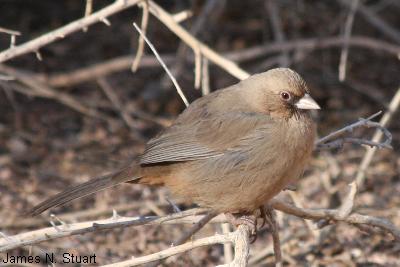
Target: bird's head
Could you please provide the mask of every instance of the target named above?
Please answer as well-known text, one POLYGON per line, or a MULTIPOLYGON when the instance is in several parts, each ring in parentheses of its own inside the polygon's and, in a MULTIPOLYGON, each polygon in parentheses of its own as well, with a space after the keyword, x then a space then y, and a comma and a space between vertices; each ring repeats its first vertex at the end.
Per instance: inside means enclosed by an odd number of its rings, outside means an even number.
POLYGON ((307 113, 311 110, 320 109, 320 107, 311 96, 308 88, 305 82, 299 74, 288 68, 276 68, 263 73, 252 76, 249 80, 252 86, 248 86, 253 89, 256 96, 253 100, 261 111, 269 114, 274 117, 279 117, 287 119, 296 116, 307 113))

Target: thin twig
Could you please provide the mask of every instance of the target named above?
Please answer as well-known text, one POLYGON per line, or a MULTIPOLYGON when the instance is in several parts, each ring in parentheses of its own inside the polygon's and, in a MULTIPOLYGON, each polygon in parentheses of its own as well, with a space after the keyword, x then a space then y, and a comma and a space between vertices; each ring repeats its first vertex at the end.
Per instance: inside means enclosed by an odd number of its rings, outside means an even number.
POLYGON ((190 10, 184 10, 182 11, 172 15, 174 20, 178 23, 180 23, 192 17, 193 16, 193 12, 190 10))
POLYGON ((202 58, 201 54, 200 49, 196 49, 194 50, 195 56, 195 74, 194 85, 195 89, 199 89, 201 84, 202 68, 202 58))
MULTIPOLYGON (((229 263, 233 260, 234 256, 233 255, 232 244, 228 243, 225 243, 223 247, 224 255, 224 261, 225 263, 229 263)), ((231 232, 231 225, 228 223, 223 223, 221 224, 222 232, 223 234, 227 234, 231 232)))
POLYGON ((139 35, 137 51, 136 55, 131 67, 132 72, 136 72, 139 66, 144 50, 144 44, 145 40, 144 40, 143 36, 146 35, 148 23, 149 15, 149 8, 147 0, 138 5, 142 8, 142 16, 141 27, 143 35, 141 34, 139 35))
POLYGON ((202 68, 202 79, 201 83, 202 89, 202 94, 203 96, 209 94, 210 92, 210 85, 209 70, 209 66, 207 58, 203 57, 202 68))
POLYGON ((279 210, 285 213, 289 214, 305 219, 314 220, 318 221, 324 219, 336 221, 342 221, 351 224, 358 225, 358 224, 371 226, 380 228, 393 235, 396 240, 400 242, 400 231, 394 224, 389 221, 385 219, 371 216, 353 213, 345 218, 340 217, 336 209, 303 209, 284 202, 276 199, 270 200, 270 205, 275 209, 279 210))
MULTIPOLYGON (((211 220, 219 214, 215 212, 209 212, 191 228, 186 232, 178 239, 171 244, 175 246, 181 245, 188 241, 191 237, 200 230, 211 220)), ((151 265, 147 266, 148 267, 153 267, 157 266, 162 263, 162 259, 152 263, 151 265)))
POLYGON ((390 144, 392 140, 392 136, 390 132, 384 127, 379 123, 370 121, 382 113, 383 112, 379 111, 366 119, 359 119, 359 121, 346 126, 341 129, 334 132, 316 141, 316 150, 337 148, 341 148, 345 143, 350 143, 362 145, 367 145, 372 147, 383 148, 391 148, 390 144), (385 135, 386 139, 382 142, 377 142, 359 138, 347 137, 341 137, 347 133, 352 133, 355 129, 360 127, 375 128, 380 131, 385 135))
POLYGON ((283 263, 282 260, 282 254, 280 242, 279 231, 279 226, 276 220, 276 216, 275 212, 271 206, 267 205, 265 208, 265 210, 267 221, 270 227, 271 232, 273 239, 273 244, 275 259, 275 266, 277 267, 281 267, 283 263))
MULTIPOLYGON (((198 247, 208 246, 216 244, 223 244, 229 242, 235 244, 235 260, 228 265, 233 267, 246 266, 248 258, 249 238, 249 234, 250 230, 247 226, 241 225, 236 231, 231 233, 227 235, 216 234, 216 235, 186 243, 182 245, 176 246, 171 247, 165 250, 149 255, 120 262, 113 264, 103 266, 106 267, 122 267, 135 266, 146 263, 162 259, 181 253, 191 250, 198 247)), ((223 266, 229 266, 227 265, 220 265, 223 266)))
POLYGON ((179 95, 186 106, 190 105, 184 94, 182 90, 177 82, 175 78, 171 73, 163 61, 154 47, 151 43, 136 24, 137 23, 133 23, 134 26, 139 33, 144 39, 145 41, 149 46, 152 51, 155 55, 161 65, 167 73, 170 78, 172 81, 179 95))
POLYGON ((10 35, 10 48, 11 48, 15 47, 16 40, 16 36, 20 36, 22 34, 18 31, 12 30, 1 27, 0 28, 0 32, 5 33, 10 35))
MULTIPOLYGON (((85 11, 84 17, 88 17, 91 13, 92 15, 93 5, 93 0, 86 0, 85 11)), ((85 32, 87 32, 88 28, 89 27, 84 27, 83 30, 85 32)))

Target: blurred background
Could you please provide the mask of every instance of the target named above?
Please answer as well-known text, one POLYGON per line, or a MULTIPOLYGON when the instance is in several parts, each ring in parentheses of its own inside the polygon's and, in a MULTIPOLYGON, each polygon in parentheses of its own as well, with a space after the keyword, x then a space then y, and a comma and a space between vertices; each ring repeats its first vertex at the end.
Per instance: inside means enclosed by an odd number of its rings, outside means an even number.
MULTIPOLYGON (((166 74, 147 47, 139 69, 134 74, 130 69, 137 47, 138 34, 131 23, 141 24, 141 8, 133 7, 109 17, 110 27, 101 22, 40 48, 41 61, 32 53, 13 58, 0 66, 0 149, 0 232, 10 235, 49 226, 49 212, 36 218, 22 218, 17 215, 69 185, 85 181, 91 177, 111 171, 125 165, 143 151, 145 142, 170 123, 184 109, 184 105, 166 74), (77 100, 72 106, 65 98, 77 100), (3 77, 15 77, 11 81, 3 77)), ((187 10, 194 14, 180 24, 200 40, 222 55, 234 60, 245 70, 252 74, 280 66, 288 66, 301 74, 307 82, 322 109, 318 114, 318 130, 320 137, 380 110, 385 111, 400 85, 400 2, 396 0, 333 1, 289 0, 244 1, 209 0, 175 1, 155 1, 171 14, 187 10), (339 67, 350 16, 354 19, 351 26, 345 80, 339 81, 339 67)), ((400 266, 400 245, 383 233, 367 233, 348 225, 338 223, 317 231, 296 217, 279 214, 285 266, 400 266)), ((166 248, 190 226, 143 226, 75 236, 34 245, 32 254, 72 252, 81 255, 96 253, 97 265, 115 262, 156 252, 166 248)), ((295 202, 309 208, 335 208, 340 205, 349 183, 354 179, 365 151, 365 147, 348 145, 341 150, 316 153, 304 177, 299 181, 295 202)), ((111 217, 113 209, 126 216, 165 214, 173 212, 167 189, 130 185, 123 185, 51 210, 66 221, 70 222, 111 217)), ((367 172, 364 185, 357 195, 355 211, 365 214, 386 217, 400 227, 400 158, 400 121, 395 113, 388 128, 393 135, 393 150, 378 150, 367 172)), ((84 16, 86 2, 82 0, 58 1, 0 0, 0 26, 20 32, 15 44, 21 44, 84 16)), ((194 53, 151 14, 146 34, 174 74, 189 101, 199 98, 207 89, 194 88, 194 53)), ((195 250, 167 260, 165 266, 212 266, 224 263, 223 246, 213 246, 195 250)), ((273 266, 272 250, 256 262, 251 260, 272 244, 268 229, 263 229, 251 250, 250 266, 273 266)), ((209 87, 211 91, 228 86, 239 80, 222 69, 209 63, 209 87)), ((206 226, 195 238, 206 236, 222 231, 219 224, 206 226)), ((11 35, 0 32, 0 52, 9 48, 11 35)), ((93 0, 94 12, 108 5, 111 1, 93 0)), ((367 129, 355 132, 356 136, 371 137, 374 132, 367 129)), ((27 255, 30 248, 21 248, 11 253, 27 255)), ((279 197, 292 201, 287 191, 279 197)), ((192 207, 178 203, 183 210, 192 207)))

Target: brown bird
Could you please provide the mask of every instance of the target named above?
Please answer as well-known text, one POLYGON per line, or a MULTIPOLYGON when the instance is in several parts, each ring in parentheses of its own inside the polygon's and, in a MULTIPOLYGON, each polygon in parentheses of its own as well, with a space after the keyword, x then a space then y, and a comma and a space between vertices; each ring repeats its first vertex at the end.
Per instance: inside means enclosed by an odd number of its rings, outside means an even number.
POLYGON ((114 173, 96 178, 82 184, 71 187, 39 204, 30 211, 30 215, 37 215, 48 209, 65 203, 72 200, 124 182, 152 185, 165 185, 172 191, 173 195, 209 208, 216 212, 249 214, 256 210, 281 191, 292 181, 302 175, 304 168, 312 153, 316 133, 315 124, 310 115, 310 110, 320 108, 310 95, 306 84, 299 74, 287 68, 278 68, 263 73, 254 75, 234 85, 202 97, 193 102, 180 115, 173 124, 156 137, 150 140, 143 155, 127 167, 114 173))

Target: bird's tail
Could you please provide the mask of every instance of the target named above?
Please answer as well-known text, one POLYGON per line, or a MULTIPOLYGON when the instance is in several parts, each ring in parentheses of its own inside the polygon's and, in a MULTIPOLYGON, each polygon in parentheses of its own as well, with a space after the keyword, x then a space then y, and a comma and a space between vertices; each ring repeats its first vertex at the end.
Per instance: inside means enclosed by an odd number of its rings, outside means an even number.
POLYGON ((45 200, 37 205, 24 215, 35 216, 45 211, 50 208, 58 206, 66 203, 75 199, 83 197, 124 182, 132 182, 134 183, 139 181, 140 177, 137 176, 138 166, 134 165, 131 165, 116 172, 89 180, 90 181, 74 186, 70 187, 59 193, 45 200))

